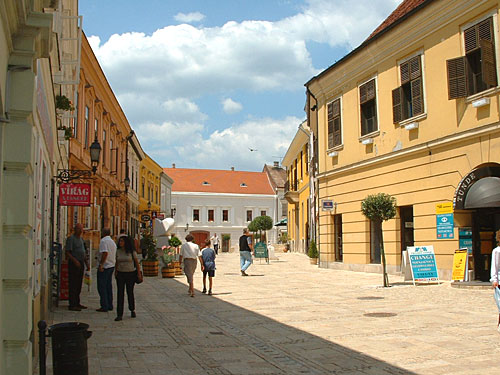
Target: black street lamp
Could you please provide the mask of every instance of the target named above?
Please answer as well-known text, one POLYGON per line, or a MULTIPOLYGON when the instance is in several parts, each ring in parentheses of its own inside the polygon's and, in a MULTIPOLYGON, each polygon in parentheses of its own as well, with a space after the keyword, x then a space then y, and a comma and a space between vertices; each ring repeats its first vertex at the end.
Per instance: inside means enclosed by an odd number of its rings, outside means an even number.
POLYGON ((58 169, 58 174, 55 178, 59 184, 62 182, 67 183, 73 180, 80 179, 92 179, 92 174, 96 173, 100 158, 101 147, 98 141, 96 133, 95 139, 90 148, 91 163, 92 167, 91 170, 62 169, 58 169))
POLYGON ((126 178, 125 176, 124 182, 125 188, 125 192, 127 192, 131 182, 128 176, 126 178))
POLYGON ((92 167, 92 172, 95 174, 97 170, 97 165, 99 164, 101 149, 101 147, 99 143, 97 138, 97 134, 96 133, 95 139, 91 146, 90 147, 90 152, 92 167))

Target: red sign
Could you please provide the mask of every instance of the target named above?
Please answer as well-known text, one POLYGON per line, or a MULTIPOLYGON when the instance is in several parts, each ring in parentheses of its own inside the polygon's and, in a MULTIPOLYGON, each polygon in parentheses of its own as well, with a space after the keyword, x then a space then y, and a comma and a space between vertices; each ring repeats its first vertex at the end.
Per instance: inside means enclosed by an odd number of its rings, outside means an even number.
POLYGON ((91 202, 91 184, 77 183, 64 183, 60 185, 59 194, 59 201, 61 206, 90 206, 91 202))

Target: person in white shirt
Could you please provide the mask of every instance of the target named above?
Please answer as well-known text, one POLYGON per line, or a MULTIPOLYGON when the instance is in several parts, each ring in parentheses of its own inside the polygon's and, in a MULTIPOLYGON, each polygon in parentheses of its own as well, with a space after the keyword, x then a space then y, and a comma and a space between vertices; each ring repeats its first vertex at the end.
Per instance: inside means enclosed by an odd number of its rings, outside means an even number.
POLYGON ((99 257, 97 277, 97 287, 100 298, 100 303, 101 307, 95 311, 102 312, 113 311, 112 277, 115 268, 116 258, 116 244, 110 236, 111 232, 109 228, 104 228, 102 231, 102 237, 99 246, 99 257))
POLYGON ((218 255, 218 250, 220 246, 219 246, 220 244, 219 239, 216 233, 214 233, 214 234, 210 239, 211 242, 214 248, 216 255, 218 255))
MULTIPOLYGON (((500 261, 500 246, 498 246, 492 251, 491 266, 491 277, 490 281, 494 290, 494 296, 497 306, 499 313, 499 317, 497 329, 500 333, 500 294, 499 283, 500 261)), ((500 229, 496 233, 496 237, 497 245, 500 245, 500 229)))
POLYGON ((188 281, 189 285, 188 293, 192 297, 194 297, 194 289, 193 276, 196 269, 197 263, 196 259, 199 259, 202 272, 204 268, 202 256, 199 246, 193 242, 194 238, 190 233, 185 238, 187 242, 181 246, 179 262, 182 262, 184 259, 184 271, 188 281))

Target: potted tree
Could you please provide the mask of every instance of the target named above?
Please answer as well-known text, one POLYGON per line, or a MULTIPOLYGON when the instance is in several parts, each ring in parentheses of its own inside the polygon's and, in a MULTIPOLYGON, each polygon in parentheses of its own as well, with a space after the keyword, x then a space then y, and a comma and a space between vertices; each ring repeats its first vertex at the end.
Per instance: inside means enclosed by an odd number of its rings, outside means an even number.
POLYGON ((382 193, 367 196, 361 203, 362 214, 375 223, 376 232, 375 233, 375 242, 379 244, 383 270, 383 281, 384 287, 390 287, 386 267, 386 261, 383 243, 383 239, 382 222, 394 218, 396 214, 396 199, 388 194, 382 193))
POLYGON ((260 216, 258 217, 257 217, 250 223, 248 227, 249 231, 256 233, 258 232, 259 234, 259 241, 261 242, 265 242, 266 240, 265 232, 273 228, 273 223, 272 219, 268 216, 260 216))
POLYGON ((146 251, 146 258, 142 262, 143 272, 144 276, 157 276, 159 271, 159 267, 158 256, 156 249, 156 239, 154 238, 151 230, 145 230, 143 234, 144 247, 146 251))
POLYGON ((318 263, 318 258, 319 252, 318 254, 317 246, 314 240, 311 240, 309 245, 308 254, 308 255, 310 259, 310 264, 317 265, 318 263))
POLYGON ((171 246, 163 246, 162 249, 163 254, 162 255, 163 266, 162 269, 162 277, 165 278, 171 278, 175 277, 175 265, 174 263, 176 256, 175 248, 171 246))
POLYGON ((174 258, 175 275, 181 275, 183 274, 180 262, 178 260, 178 248, 181 244, 181 241, 175 235, 171 235, 173 236, 169 239, 169 244, 174 250, 174 254, 175 260, 174 258))

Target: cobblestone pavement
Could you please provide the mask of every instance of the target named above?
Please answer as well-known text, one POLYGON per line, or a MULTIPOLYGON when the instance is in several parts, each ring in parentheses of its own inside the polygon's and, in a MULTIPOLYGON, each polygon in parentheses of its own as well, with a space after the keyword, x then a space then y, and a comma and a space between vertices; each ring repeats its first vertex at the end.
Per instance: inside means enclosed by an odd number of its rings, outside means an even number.
POLYGON ((136 288, 137 319, 131 319, 127 314, 121 322, 114 322, 114 313, 97 313, 98 297, 94 284, 89 292, 83 291, 83 302, 90 308, 81 312, 69 312, 64 305, 55 310, 53 323, 74 321, 87 322, 94 334, 88 341, 89 373, 93 375, 164 374, 368 374, 454 374, 496 374, 500 369, 500 335, 496 330, 497 313, 491 290, 453 289, 449 284, 416 286, 404 284, 400 277, 390 276, 393 288, 381 288, 382 275, 323 269, 312 266, 303 254, 278 254, 280 259, 268 265, 257 260, 249 270, 250 278, 239 275, 239 254, 223 254, 218 257, 213 297, 201 294, 201 274, 198 268, 195 278, 196 298, 188 297, 185 276, 172 279, 150 278, 136 288))

